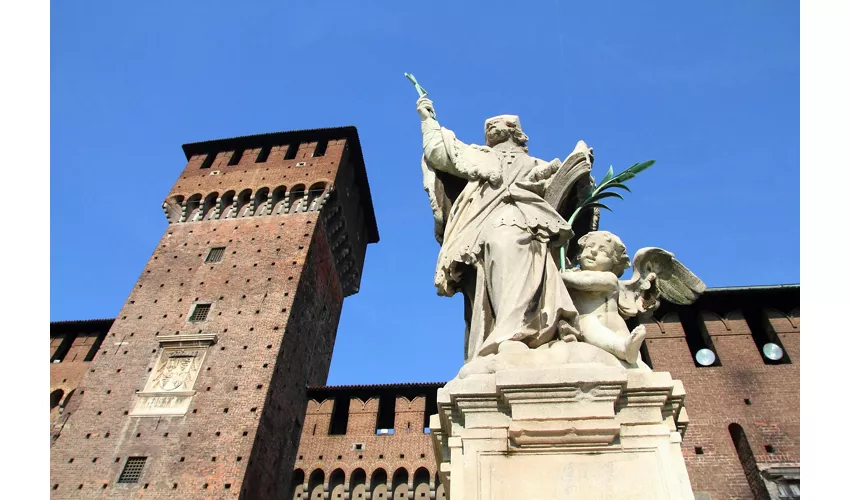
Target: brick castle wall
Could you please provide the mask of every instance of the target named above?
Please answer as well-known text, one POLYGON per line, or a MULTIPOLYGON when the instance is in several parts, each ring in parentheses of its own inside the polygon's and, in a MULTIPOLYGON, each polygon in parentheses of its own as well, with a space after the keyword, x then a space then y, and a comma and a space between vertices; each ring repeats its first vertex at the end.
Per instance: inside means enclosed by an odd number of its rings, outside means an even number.
MULTIPOLYGON (((654 371, 669 371, 674 378, 682 380, 686 391, 685 406, 690 422, 681 447, 694 491, 710 494, 711 500, 754 499, 752 481, 760 494, 766 491, 759 470, 771 465, 786 464, 799 466, 799 294, 796 290, 797 307, 785 305, 786 313, 770 308, 764 309, 768 321, 792 362, 781 364, 767 364, 760 355, 757 343, 740 310, 725 311, 721 314, 711 311, 713 298, 706 297, 693 306, 701 313, 699 317, 720 361, 720 366, 702 367, 696 365, 686 337, 686 330, 674 308, 644 322, 649 332, 646 346, 654 371), (741 425, 752 454, 739 456, 730 426, 741 425)), ((430 488, 421 487, 415 496, 427 491, 439 499, 443 491, 437 480, 430 438, 422 429, 424 414, 434 412, 425 409, 426 397, 435 397, 438 384, 419 389, 424 396, 411 400, 389 394, 380 386, 351 389, 344 387, 324 389, 323 399, 312 398, 309 403, 288 499, 307 498, 326 492, 335 499, 334 492, 348 492, 350 499, 360 498, 354 492, 395 498, 415 489, 414 476, 418 469, 430 479, 430 488), (395 402, 394 434, 377 435, 379 400, 392 397, 395 402), (335 404, 346 399, 350 400, 346 433, 339 435, 330 435, 335 404), (407 478, 406 485, 392 479, 397 474, 407 478)), ((727 302, 749 307, 753 292, 735 292, 727 302)))
POLYGON ((659 322, 646 323, 649 333, 646 345, 655 371, 669 371, 673 377, 682 381, 686 390, 685 405, 690 422, 681 444, 693 491, 710 493, 712 500, 750 499, 754 497, 730 431, 730 425, 737 424, 743 428, 756 462, 763 466, 774 464, 800 464, 800 400, 799 315, 787 317, 774 313, 770 321, 792 363, 769 365, 763 361, 749 327, 737 311, 727 315, 703 314, 706 329, 716 350, 721 366, 700 367, 695 364, 681 323, 675 314, 668 315, 659 322), (768 452, 764 446, 771 446, 773 451, 768 452))
POLYGON ((194 154, 169 195, 173 212, 165 207, 171 221, 106 337, 105 348, 98 351, 79 384, 63 428, 51 450, 51 493, 53 498, 123 498, 143 494, 147 498, 278 498, 292 468, 306 405, 305 386, 325 384, 344 294, 340 280, 342 263, 359 273, 368 234, 343 215, 364 210, 350 205, 358 187, 348 169, 353 169, 349 138, 328 140, 325 156, 309 159, 303 168, 294 164, 310 156, 318 141, 302 141, 297 159, 283 161, 279 143, 265 163, 256 163, 252 148, 246 148, 239 165, 222 165, 232 152, 218 153, 211 168, 201 168, 206 155, 194 154), (215 333, 218 341, 208 349, 194 385, 196 393, 185 416, 135 417, 129 415, 159 356, 159 337, 196 334, 215 333), (306 185, 324 184, 315 204, 281 214, 268 215, 258 204, 236 218, 198 217, 180 221, 193 208, 185 203, 197 192, 205 200, 213 189, 223 192, 279 187, 278 183, 306 185), (120 484, 116 481, 128 457, 148 457, 139 483, 120 484), (206 321, 189 322, 194 303, 212 304, 206 321), (340 233, 344 236, 357 261, 339 259, 340 233), (205 263, 210 247, 226 247, 221 262, 205 263), (336 207, 335 231, 330 238, 325 210, 336 207))

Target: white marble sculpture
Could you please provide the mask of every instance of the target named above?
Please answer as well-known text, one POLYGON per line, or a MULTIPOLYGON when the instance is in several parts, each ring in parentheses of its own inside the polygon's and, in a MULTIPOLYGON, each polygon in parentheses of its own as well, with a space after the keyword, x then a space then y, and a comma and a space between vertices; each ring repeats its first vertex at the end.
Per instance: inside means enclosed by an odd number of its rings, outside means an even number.
POLYGON ((562 336, 578 334, 577 313, 549 250, 550 245, 565 245, 573 235, 565 219, 544 199, 546 184, 562 165, 557 159, 548 162, 529 156, 526 144, 529 138, 523 133, 518 116, 504 115, 491 118, 485 122, 486 145, 466 145, 436 121, 431 101, 423 96, 417 103, 423 135, 423 175, 437 223, 437 237, 441 244, 435 280, 439 295, 450 296, 462 289, 467 301, 467 328, 466 358, 496 353, 501 342, 520 341, 531 347, 541 346, 562 336), (452 182, 461 189, 454 199, 440 194, 452 182), (445 183, 438 182, 437 171, 450 176, 445 183))
POLYGON ((640 347, 646 336, 645 326, 639 325, 629 332, 625 319, 654 310, 660 304, 659 298, 664 298, 678 304, 692 303, 705 289, 704 283, 675 259, 672 254, 662 249, 649 247, 641 249, 636 253, 633 276, 628 281, 618 279, 631 264, 624 245, 619 237, 607 231, 593 231, 579 239, 579 266, 561 273, 579 313, 579 327, 582 340, 605 350, 630 364, 634 364, 638 359, 640 347))
MULTIPOLYGON (((466 371, 490 371, 479 358, 509 350, 515 357, 519 348, 551 348, 553 343, 580 341, 600 348, 633 366, 646 333, 640 326, 629 333, 623 318, 650 311, 660 296, 681 304, 691 303, 704 289, 703 283, 662 249, 642 249, 636 256, 635 274, 629 281, 617 281, 630 262, 618 237, 606 232, 590 233, 579 239, 581 269, 560 272, 551 251, 569 244, 575 231, 552 204, 553 179, 575 179, 577 172, 588 178, 593 151, 580 141, 565 161, 543 161, 528 155, 527 138, 516 115, 499 115, 485 121, 485 145, 466 144, 437 122, 432 101, 425 95, 416 102, 423 136, 422 168, 425 187, 435 216, 435 235, 441 245, 434 282, 440 295, 451 296, 460 291, 464 294, 466 319, 465 360, 478 363, 466 371)), ((560 347, 548 355, 562 360, 566 354, 560 347)), ((560 196, 575 192, 558 185, 560 196)))
POLYGON ((500 115, 485 121, 485 145, 466 145, 438 124, 431 100, 412 75, 407 75, 421 96, 417 103, 423 135, 422 173, 435 220, 435 236, 441 244, 435 278, 438 294, 448 296, 461 292, 465 298, 466 361, 456 377, 437 391, 437 412, 429 422, 441 482, 451 500, 536 498, 565 499, 575 498, 622 499, 694 499, 680 443, 688 422, 683 385, 665 372, 654 372, 640 360, 639 350, 647 332, 641 324, 630 331, 625 320, 655 310, 661 298, 680 304, 690 304, 706 289, 702 282, 664 250, 644 247, 636 253, 632 278, 619 280, 631 263, 621 240, 610 232, 597 230, 600 200, 619 196, 612 189, 628 190, 623 183, 652 165, 653 161, 638 163, 616 175, 611 168, 597 186, 591 177, 592 151, 581 141, 565 161, 544 161, 530 156, 518 116, 500 115))

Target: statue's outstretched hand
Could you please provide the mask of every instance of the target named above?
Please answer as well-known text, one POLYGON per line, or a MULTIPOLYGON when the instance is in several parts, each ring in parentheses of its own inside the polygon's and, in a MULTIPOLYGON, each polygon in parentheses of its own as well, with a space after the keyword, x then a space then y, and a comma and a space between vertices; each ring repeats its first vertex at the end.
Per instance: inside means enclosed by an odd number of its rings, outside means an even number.
POLYGON ((420 117, 423 121, 429 118, 433 118, 435 114, 432 101, 426 96, 422 96, 417 101, 417 111, 420 117))

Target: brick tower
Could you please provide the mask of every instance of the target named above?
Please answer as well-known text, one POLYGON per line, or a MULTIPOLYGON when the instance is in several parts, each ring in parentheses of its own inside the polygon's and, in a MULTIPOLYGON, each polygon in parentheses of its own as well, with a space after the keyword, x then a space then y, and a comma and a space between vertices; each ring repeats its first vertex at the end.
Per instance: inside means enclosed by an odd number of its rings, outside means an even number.
POLYGON ((379 240, 358 134, 354 126, 267 134, 183 145, 188 163, 162 206, 170 224, 89 366, 65 411, 51 448, 51 493, 54 498, 280 498, 287 490, 308 400, 305 387, 325 385, 344 297, 357 293, 367 244, 379 240))

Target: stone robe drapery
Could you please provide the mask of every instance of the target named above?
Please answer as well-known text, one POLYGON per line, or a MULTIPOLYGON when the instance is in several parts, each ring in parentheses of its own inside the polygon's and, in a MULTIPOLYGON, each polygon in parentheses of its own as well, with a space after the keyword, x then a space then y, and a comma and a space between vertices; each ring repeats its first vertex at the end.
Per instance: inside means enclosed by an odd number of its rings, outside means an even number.
POLYGON ((423 175, 435 214, 437 238, 442 242, 434 281, 440 295, 451 296, 460 289, 467 297, 467 318, 466 359, 496 352, 499 343, 506 340, 520 340, 534 348, 566 334, 577 334, 577 313, 549 250, 548 244, 561 245, 572 236, 569 225, 543 198, 546 177, 551 175, 553 166, 530 156, 523 149, 508 142, 493 148, 461 143, 449 129, 441 128, 434 119, 422 121, 423 141, 423 175), (437 177, 434 169, 466 180, 466 185, 452 204, 448 214, 444 214, 444 200, 437 199, 437 177))

